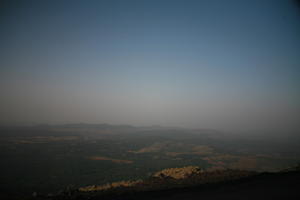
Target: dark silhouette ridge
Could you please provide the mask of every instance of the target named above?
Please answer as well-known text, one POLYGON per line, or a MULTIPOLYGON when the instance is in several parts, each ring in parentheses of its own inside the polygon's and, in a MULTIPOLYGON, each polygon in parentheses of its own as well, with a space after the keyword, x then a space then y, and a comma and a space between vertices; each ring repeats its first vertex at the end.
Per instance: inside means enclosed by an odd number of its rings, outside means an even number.
POLYGON ((219 183, 203 184, 190 187, 171 189, 140 192, 135 192, 129 191, 125 193, 112 193, 105 195, 101 195, 94 192, 83 195, 75 191, 65 192, 64 195, 60 195, 55 197, 47 198, 53 200, 86 200, 84 199, 95 200, 101 199, 108 200, 137 200, 141 199, 152 200, 173 200, 192 199, 190 200, 203 199, 207 200, 228 199, 233 200, 244 199, 248 200, 257 199, 271 200, 278 199, 300 199, 300 173, 299 169, 294 171, 290 171, 273 173, 262 173, 237 180, 228 181, 219 183))

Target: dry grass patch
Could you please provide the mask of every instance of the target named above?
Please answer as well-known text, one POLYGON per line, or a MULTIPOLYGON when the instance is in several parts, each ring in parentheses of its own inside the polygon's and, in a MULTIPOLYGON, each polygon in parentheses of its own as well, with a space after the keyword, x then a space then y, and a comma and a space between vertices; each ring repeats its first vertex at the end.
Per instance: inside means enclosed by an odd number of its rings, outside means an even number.
POLYGON ((84 192, 101 191, 103 191, 117 188, 126 187, 132 187, 137 185, 138 184, 142 183, 142 180, 137 180, 135 181, 122 181, 110 183, 103 185, 93 185, 84 187, 80 187, 79 190, 79 191, 84 192))
POLYGON ((155 177, 162 178, 166 177, 170 177, 176 179, 184 179, 192 175, 193 174, 198 174, 202 172, 202 171, 199 167, 195 166, 186 166, 188 167, 176 168, 171 168, 162 170, 162 171, 157 172, 152 176, 155 177))

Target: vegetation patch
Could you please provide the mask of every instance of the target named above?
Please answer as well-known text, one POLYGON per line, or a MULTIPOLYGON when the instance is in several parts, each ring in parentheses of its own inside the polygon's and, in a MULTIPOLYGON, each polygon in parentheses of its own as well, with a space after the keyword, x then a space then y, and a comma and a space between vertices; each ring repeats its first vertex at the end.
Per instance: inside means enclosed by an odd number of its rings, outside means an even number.
POLYGON ((77 140, 80 138, 77 136, 36 136, 34 137, 22 137, 13 139, 13 142, 16 144, 35 144, 42 143, 55 142, 59 142, 64 141, 62 142, 69 141, 77 140))
POLYGON ((110 161, 115 163, 124 164, 130 164, 134 162, 130 160, 127 160, 115 159, 111 158, 102 156, 90 156, 92 157, 88 157, 88 159, 93 160, 99 160, 110 161))

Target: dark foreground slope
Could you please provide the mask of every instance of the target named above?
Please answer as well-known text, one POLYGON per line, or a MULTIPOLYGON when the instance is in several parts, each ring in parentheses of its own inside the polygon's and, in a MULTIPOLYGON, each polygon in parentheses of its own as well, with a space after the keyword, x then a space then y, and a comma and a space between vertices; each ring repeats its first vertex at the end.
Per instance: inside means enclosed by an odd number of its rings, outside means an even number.
POLYGON ((262 199, 266 200, 268 199, 272 200, 277 199, 283 200, 284 199, 300 199, 300 171, 296 172, 292 172, 268 174, 262 174, 252 177, 247 178, 240 180, 218 184, 194 187, 195 188, 188 188, 177 190, 173 190, 156 192, 144 194, 140 194, 136 196, 129 196, 125 198, 119 198, 122 199, 139 199, 156 200, 163 199, 176 200, 189 199, 193 200, 200 199, 206 200, 225 199, 235 200, 236 199, 250 199, 248 200, 262 199))
POLYGON ((194 200, 199 199, 203 200, 228 199, 232 200, 239 199, 253 200, 262 199, 266 200, 283 199, 300 199, 300 171, 289 171, 291 172, 269 173, 264 173, 238 180, 212 184, 207 184, 191 187, 165 190, 127 193, 125 194, 97 195, 96 193, 82 196, 80 195, 66 195, 55 197, 50 199, 64 200, 71 199, 108 200, 138 200, 142 199, 149 200, 178 200, 189 199, 194 200))

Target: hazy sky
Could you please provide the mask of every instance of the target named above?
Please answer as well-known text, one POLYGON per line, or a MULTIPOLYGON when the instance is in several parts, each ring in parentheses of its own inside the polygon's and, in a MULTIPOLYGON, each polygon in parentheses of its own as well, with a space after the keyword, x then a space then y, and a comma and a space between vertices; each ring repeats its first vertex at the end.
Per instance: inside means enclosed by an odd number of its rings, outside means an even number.
POLYGON ((197 128, 213 128, 225 130, 300 130, 300 6, 293 0, 272 1, 258 0, 240 1, 209 0, 205 1, 176 0, 142 0, 130 1, 126 0, 88 1, 5 1, 0 4, 0 90, 0 124, 75 123, 79 122, 142 125, 152 125, 177 126, 197 128))

